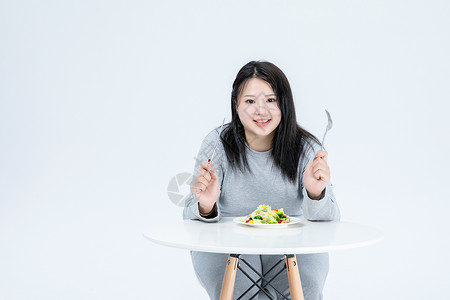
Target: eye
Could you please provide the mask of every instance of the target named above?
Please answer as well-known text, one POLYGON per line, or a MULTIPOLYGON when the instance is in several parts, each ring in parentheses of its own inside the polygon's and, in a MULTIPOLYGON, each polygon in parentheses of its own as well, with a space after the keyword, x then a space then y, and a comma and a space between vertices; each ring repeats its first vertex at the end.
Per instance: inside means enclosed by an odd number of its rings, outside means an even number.
POLYGON ((276 102, 276 99, 275 98, 271 98, 266 101, 270 102, 276 102))
POLYGON ((255 103, 255 101, 251 99, 249 99, 244 102, 248 103, 255 103))

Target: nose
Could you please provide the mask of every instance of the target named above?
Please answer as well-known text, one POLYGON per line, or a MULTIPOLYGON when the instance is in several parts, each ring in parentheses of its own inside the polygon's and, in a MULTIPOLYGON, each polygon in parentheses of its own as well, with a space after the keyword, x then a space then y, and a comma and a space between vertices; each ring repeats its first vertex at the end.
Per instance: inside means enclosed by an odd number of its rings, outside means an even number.
POLYGON ((257 104, 257 106, 256 113, 260 115, 263 114, 267 113, 268 109, 267 104, 265 101, 263 101, 257 104))

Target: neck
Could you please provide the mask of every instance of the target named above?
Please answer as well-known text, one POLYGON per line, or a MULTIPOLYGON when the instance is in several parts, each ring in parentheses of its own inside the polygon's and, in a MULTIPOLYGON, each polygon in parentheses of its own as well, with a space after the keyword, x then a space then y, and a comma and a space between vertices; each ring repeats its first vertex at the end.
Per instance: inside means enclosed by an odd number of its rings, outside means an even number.
POLYGON ((274 136, 275 132, 273 132, 269 135, 263 137, 250 135, 246 133, 246 141, 250 148, 258 152, 264 152, 270 150, 272 147, 272 143, 274 136))

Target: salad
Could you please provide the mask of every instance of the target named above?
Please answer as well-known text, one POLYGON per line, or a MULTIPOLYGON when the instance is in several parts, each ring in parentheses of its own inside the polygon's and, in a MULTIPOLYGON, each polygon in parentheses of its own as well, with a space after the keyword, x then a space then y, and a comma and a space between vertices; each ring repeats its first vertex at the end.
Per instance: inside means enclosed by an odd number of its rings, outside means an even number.
POLYGON ((276 210, 272 210, 270 205, 259 205, 255 211, 254 211, 245 218, 240 221, 244 223, 263 224, 276 224, 289 223, 291 218, 284 213, 283 208, 276 210))

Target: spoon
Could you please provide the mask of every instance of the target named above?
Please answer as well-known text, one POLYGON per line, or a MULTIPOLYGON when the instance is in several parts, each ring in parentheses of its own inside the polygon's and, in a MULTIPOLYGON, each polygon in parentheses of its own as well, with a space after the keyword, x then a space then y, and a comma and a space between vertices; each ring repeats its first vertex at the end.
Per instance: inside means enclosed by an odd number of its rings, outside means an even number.
POLYGON ((321 145, 321 149, 323 152, 324 148, 324 143, 325 137, 327 133, 332 127, 333 123, 329 112, 326 110, 325 110, 327 115, 328 121, 328 122, 325 133, 324 134, 321 145))

